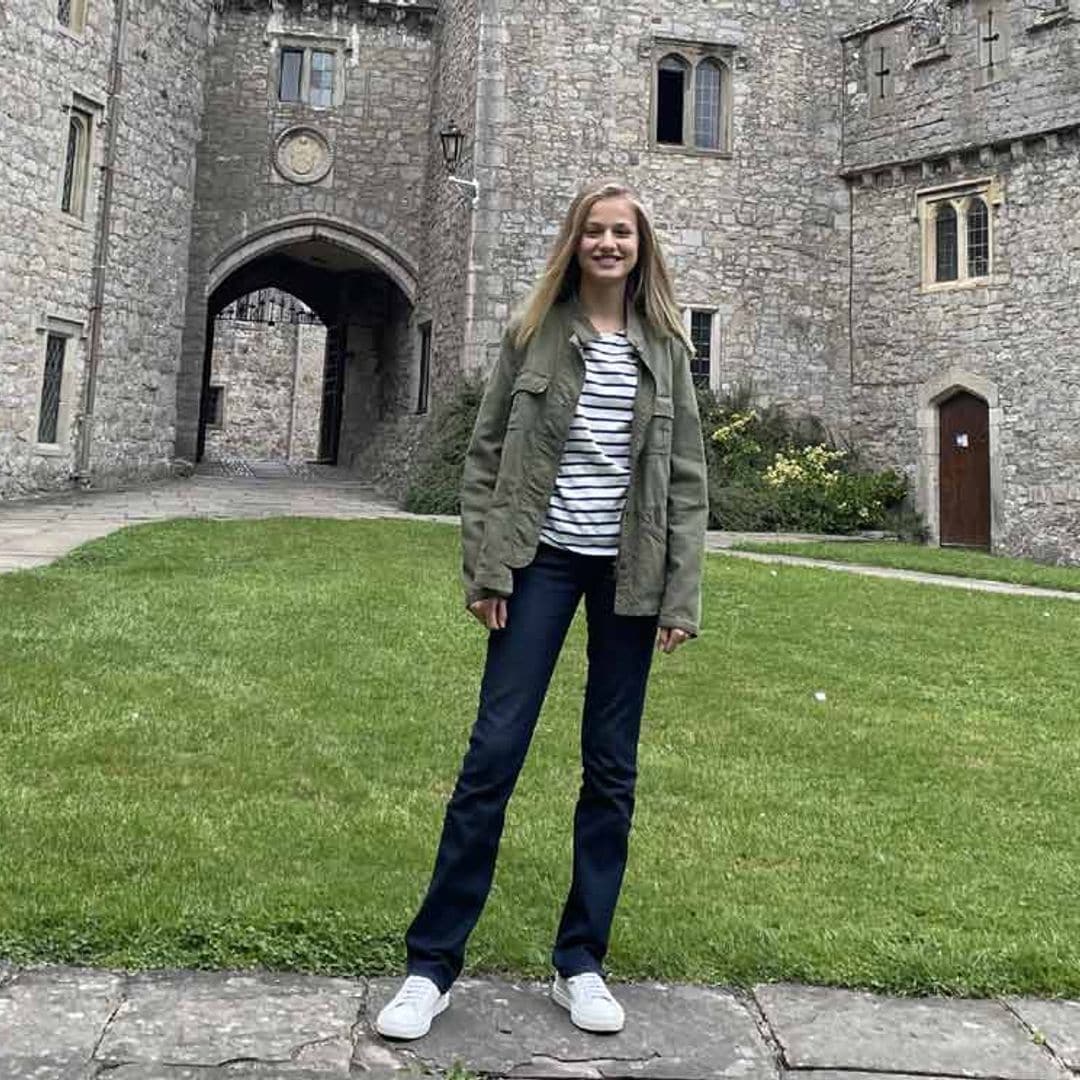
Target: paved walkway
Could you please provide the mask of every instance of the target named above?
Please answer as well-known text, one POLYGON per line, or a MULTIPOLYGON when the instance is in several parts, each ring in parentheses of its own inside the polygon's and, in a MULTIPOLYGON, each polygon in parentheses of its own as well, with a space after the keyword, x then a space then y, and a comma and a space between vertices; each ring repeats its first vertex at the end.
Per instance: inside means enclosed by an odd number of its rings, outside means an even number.
POLYGON ((892 999, 854 992, 788 985, 758 986, 748 993, 691 985, 634 984, 616 987, 627 1012, 627 1027, 617 1036, 591 1036, 576 1030, 539 983, 464 978, 454 987, 451 1007, 422 1041, 391 1044, 374 1034, 370 1023, 398 981, 245 973, 125 973, 48 968, 22 971, 0 968, 0 1077, 7 1080, 222 1080, 236 1077, 293 1080, 354 1076, 380 1080, 425 1074, 464 1080, 462 1069, 488 1077, 578 1080, 784 1080, 809 1071, 816 1080, 868 1080, 869 1075, 985 1078, 989 1080, 1070 1080, 1080 1074, 1080 1003, 1027 1000, 892 999))
MULTIPOLYGON (((238 518, 242 517, 313 516, 343 518, 410 517, 370 487, 337 470, 322 468, 300 477, 267 467, 247 477, 202 475, 115 492, 77 492, 34 500, 0 502, 0 572, 43 566, 84 543, 129 525, 177 517, 238 518)), ((807 534, 753 534, 712 531, 706 541, 710 551, 761 562, 780 563, 978 591, 1080 601, 1080 593, 902 570, 806 559, 794 556, 730 550, 732 544, 741 541, 790 541, 838 539, 807 534)), ((454 517, 435 517, 440 522, 457 523, 454 517)))
MULTIPOLYGON (((689 985, 627 985, 617 990, 628 1012, 627 1030, 615 1037, 588 1036, 575 1030, 538 984, 467 978, 456 986, 453 1006, 423 1041, 406 1045, 390 1045, 373 1033, 371 1020, 396 985, 396 980, 333 979, 292 975, 173 972, 140 974, 55 968, 20 970, 0 963, 0 1080, 225 1080, 236 1077, 293 1080, 353 1076, 379 1080, 427 1073, 462 1080, 461 1068, 509 1080, 631 1080, 778 1080, 804 1072, 819 1080, 869 1080, 870 1076, 976 1078, 990 1080, 1064 1080, 1080 1076, 1080 1003, 1022 1000, 894 999, 813 987, 761 986, 748 993, 689 985)), ((325 471, 313 479, 192 477, 123 492, 75 493, 40 500, 0 504, 0 571, 43 565, 90 539, 127 525, 179 516, 244 517, 303 515, 360 518, 400 514, 369 487, 325 471)), ((967 588, 1078 599, 1075 594, 829 563, 832 569, 967 588)), ((821 566, 820 562, 728 551, 730 556, 821 566)), ((712 532, 709 548, 725 552, 736 537, 712 532)))

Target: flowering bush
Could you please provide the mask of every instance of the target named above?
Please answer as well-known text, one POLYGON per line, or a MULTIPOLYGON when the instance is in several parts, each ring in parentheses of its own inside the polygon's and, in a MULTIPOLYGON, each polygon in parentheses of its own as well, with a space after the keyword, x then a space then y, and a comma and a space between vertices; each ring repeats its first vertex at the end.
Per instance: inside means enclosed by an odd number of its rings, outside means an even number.
POLYGON ((835 447, 823 425, 814 418, 792 418, 780 406, 754 406, 752 388, 743 388, 719 400, 704 390, 699 401, 709 466, 710 526, 741 531, 796 530, 846 534, 862 529, 890 527, 907 495, 907 479, 891 469, 879 473, 860 471, 854 450, 835 447))
POLYGON ((753 436, 752 430, 759 417, 756 411, 752 410, 744 413, 736 412, 732 414, 728 422, 721 424, 712 434, 711 439, 722 455, 729 459, 756 455, 763 449, 753 436))
POLYGON ((847 456, 845 451, 831 449, 823 443, 796 449, 777 452, 772 465, 765 471, 763 478, 765 483, 774 488, 805 486, 827 489, 835 485, 839 476, 838 464, 847 456))

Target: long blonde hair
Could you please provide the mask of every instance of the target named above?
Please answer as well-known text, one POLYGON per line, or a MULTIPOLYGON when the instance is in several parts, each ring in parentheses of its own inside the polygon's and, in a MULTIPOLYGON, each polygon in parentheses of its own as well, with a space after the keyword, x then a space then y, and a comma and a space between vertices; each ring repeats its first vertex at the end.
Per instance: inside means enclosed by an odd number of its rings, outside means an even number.
POLYGON ((627 298, 649 326, 663 335, 678 338, 693 352, 693 347, 684 327, 669 272, 649 216, 635 193, 622 182, 604 180, 587 185, 573 200, 562 223, 559 235, 544 271, 528 296, 513 324, 513 341, 516 348, 523 348, 537 331, 554 305, 576 295, 580 279, 577 251, 591 209, 599 201, 611 198, 626 198, 635 208, 639 238, 638 262, 627 281, 627 298))

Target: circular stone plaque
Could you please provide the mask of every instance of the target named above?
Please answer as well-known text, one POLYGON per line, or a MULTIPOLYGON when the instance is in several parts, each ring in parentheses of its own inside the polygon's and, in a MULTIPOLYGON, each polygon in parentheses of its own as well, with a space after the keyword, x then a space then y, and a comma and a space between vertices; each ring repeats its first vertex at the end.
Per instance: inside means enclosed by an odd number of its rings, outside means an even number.
POLYGON ((296 126, 288 129, 278 137, 274 157, 276 168, 281 175, 293 183, 302 184, 313 184, 324 178, 331 168, 333 157, 328 141, 317 129, 305 126, 296 126))

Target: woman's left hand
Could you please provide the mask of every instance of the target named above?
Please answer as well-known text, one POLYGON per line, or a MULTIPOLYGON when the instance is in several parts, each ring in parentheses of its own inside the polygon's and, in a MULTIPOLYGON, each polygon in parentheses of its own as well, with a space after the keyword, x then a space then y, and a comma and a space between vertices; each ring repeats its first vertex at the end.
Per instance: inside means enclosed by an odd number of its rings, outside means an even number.
POLYGON ((673 627, 662 627, 658 629, 657 640, 657 649, 666 654, 672 653, 682 644, 689 639, 691 635, 681 629, 673 627))

